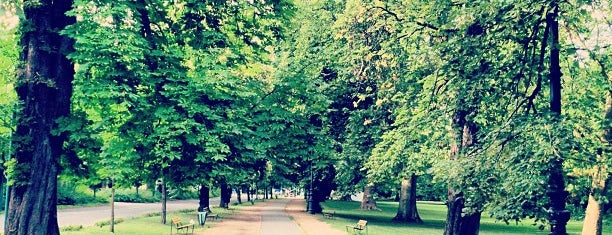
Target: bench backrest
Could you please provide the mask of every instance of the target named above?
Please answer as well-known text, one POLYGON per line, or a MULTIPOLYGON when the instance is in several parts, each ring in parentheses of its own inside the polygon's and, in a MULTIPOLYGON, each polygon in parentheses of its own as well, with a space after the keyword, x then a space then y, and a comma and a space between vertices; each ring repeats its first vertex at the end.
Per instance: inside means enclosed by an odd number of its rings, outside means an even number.
POLYGON ((174 218, 172 218, 172 223, 178 226, 182 225, 181 224, 181 222, 180 218, 176 217, 174 218))
POLYGON ((361 229, 365 228, 366 224, 367 226, 367 221, 365 220, 359 220, 357 224, 357 226, 361 228, 361 229))

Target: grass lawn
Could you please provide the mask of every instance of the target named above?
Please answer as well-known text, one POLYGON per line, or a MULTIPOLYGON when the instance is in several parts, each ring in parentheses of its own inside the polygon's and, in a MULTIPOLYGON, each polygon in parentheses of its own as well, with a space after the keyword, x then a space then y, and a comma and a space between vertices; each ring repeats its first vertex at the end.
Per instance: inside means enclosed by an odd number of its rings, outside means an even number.
MULTIPOLYGON (((193 210, 182 210, 177 212, 171 212, 167 214, 167 224, 160 224, 160 213, 153 213, 146 216, 126 219, 119 219, 120 222, 115 224, 115 234, 120 235, 141 235, 145 234, 150 235, 165 235, 170 234, 170 229, 171 219, 175 217, 179 217, 183 223, 188 223, 192 218, 195 222, 195 232, 202 231, 216 222, 215 220, 207 220, 206 224, 203 228, 198 225, 197 211, 193 210)), ((59 228, 62 235, 86 235, 111 234, 110 231, 109 221, 102 221, 93 226, 82 228, 78 226, 71 226, 59 228), (103 224, 103 226, 98 225, 103 224)), ((236 209, 243 205, 239 205, 235 206, 231 206, 229 210, 213 207, 212 210, 214 213, 218 214, 220 219, 230 214, 235 213, 236 209)), ((175 234, 177 230, 173 230, 172 233, 175 234)))
MULTIPOLYGON (((327 201, 322 204, 324 211, 336 210, 335 219, 323 219, 337 229, 346 230, 346 225, 355 223, 360 219, 364 219, 368 221, 368 234, 372 235, 419 234, 442 234, 443 232, 446 215, 446 205, 439 203, 419 202, 418 207, 419 213, 425 224, 412 224, 396 223, 391 221, 397 211, 397 202, 377 202, 377 206, 383 211, 365 211, 359 209, 360 202, 331 201, 327 201)), ((481 221, 480 234, 484 235, 511 234, 549 234, 547 230, 542 231, 528 222, 516 225, 507 225, 502 222, 496 222, 495 219, 490 218, 484 213, 481 221)), ((576 235, 580 234, 582 227, 582 221, 570 221, 567 227, 568 233, 572 235, 576 235)), ((612 227, 604 225, 604 235, 612 235, 612 227)), ((320 215, 321 219, 324 217, 320 215)))

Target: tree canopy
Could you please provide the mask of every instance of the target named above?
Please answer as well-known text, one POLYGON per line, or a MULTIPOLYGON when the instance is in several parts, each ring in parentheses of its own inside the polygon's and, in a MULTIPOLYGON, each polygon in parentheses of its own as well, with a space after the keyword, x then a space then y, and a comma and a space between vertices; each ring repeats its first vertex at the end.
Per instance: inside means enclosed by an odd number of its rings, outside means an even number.
MULTIPOLYGON (((0 4, 6 18, 19 15, 21 27, 3 26, 0 37, 0 140, 7 156, 3 159, 13 188, 10 223, 16 228, 23 217, 17 204, 36 187, 56 188, 56 174, 69 175, 93 186, 109 179, 125 188, 160 181, 178 189, 198 187, 248 187, 257 184, 267 188, 283 183, 307 190, 312 183, 315 204, 333 195, 346 199, 359 192, 367 192, 364 201, 404 194, 406 183, 411 182, 415 201, 420 188, 435 191, 445 187, 449 192, 430 197, 447 201, 449 212, 445 234, 477 234, 481 212, 503 221, 534 220, 540 226, 550 222, 556 193, 568 192, 566 203, 574 214, 582 214, 587 206, 599 206, 599 227, 609 199, 612 106, 610 2, 603 1, 471 1, 291 0, 209 1, 104 1, 77 0, 71 1, 20 1, 0 4), (49 164, 49 174, 29 177, 30 161, 49 164), (43 149, 27 149, 28 143, 42 143, 43 149), (48 183, 37 186, 27 180, 48 183), (59 42, 53 45, 46 36, 59 42), (60 16, 62 24, 52 20, 60 16)), ((55 191, 48 195, 36 194, 51 200, 55 191)), ((48 229, 57 230, 52 218, 48 229)))

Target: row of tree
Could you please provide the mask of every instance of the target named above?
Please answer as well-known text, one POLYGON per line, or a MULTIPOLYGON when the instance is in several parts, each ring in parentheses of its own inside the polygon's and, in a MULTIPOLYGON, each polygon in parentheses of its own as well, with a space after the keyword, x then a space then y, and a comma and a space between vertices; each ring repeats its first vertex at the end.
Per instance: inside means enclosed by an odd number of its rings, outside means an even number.
POLYGON ((565 187, 569 193, 568 201, 572 206, 594 208, 585 221, 584 232, 601 233, 601 218, 609 196, 612 104, 610 71, 610 46, 609 3, 594 1, 519 1, 507 2, 438 0, 426 2, 364 0, 254 1, 105 1, 65 1, 6 3, 2 6, 20 16, 20 29, 1 38, 0 73, 7 88, 2 99, 2 138, 7 145, 6 170, 12 186, 6 234, 58 234, 55 204, 58 173, 68 175, 94 186, 107 179, 118 185, 133 186, 158 181, 164 193, 169 186, 177 188, 200 187, 200 211, 208 206, 209 187, 221 188, 221 205, 227 205, 232 187, 286 183, 313 187, 314 213, 321 210, 317 203, 328 197, 332 188, 345 199, 357 192, 364 192, 362 209, 374 208, 376 194, 389 191, 399 194, 398 221, 421 222, 416 206, 417 178, 433 179, 428 183, 448 186, 448 217, 444 234, 477 234, 482 211, 507 222, 529 218, 541 222, 550 221, 554 234, 564 234, 565 187))

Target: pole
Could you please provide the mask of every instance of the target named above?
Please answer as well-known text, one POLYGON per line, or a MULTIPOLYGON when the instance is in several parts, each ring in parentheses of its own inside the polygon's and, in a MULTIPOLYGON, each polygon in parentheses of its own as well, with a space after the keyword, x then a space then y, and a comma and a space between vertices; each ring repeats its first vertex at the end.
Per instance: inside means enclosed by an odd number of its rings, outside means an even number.
MULTIPOLYGON (((549 186, 547 193, 550 199, 550 206, 547 212, 549 217, 550 229, 550 235, 567 235, 566 229, 566 225, 570 217, 570 212, 565 207, 565 201, 569 193, 565 189, 565 184, 563 170, 563 159, 560 157, 552 160, 552 170, 551 168, 548 182, 549 186)), ((550 59, 550 109, 553 114, 553 122, 559 123, 561 119, 561 78, 562 74, 560 69, 558 23, 557 19, 558 13, 558 2, 553 7, 553 12, 548 13, 546 21, 550 28, 551 37, 552 41, 550 59)))
MULTIPOLYGON (((4 226, 3 231, 6 231, 8 219, 8 215, 9 197, 10 194, 9 179, 10 176, 6 173, 6 169, 4 173, 6 179, 6 183, 4 209, 4 226)), ((5 161, 5 162, 9 160, 10 160, 11 156, 12 140, 12 125, 9 129, 8 147, 6 152, 5 161)), ((11 122, 12 124, 12 119, 11 122)))
POLYGON ((313 175, 312 159, 310 162, 310 183, 308 200, 307 205, 307 212, 311 214, 315 214, 315 212, 313 206, 313 178, 314 180, 313 175))
POLYGON ((111 215, 110 226, 110 230, 111 234, 114 234, 115 215, 114 205, 115 201, 115 197, 114 178, 115 177, 111 178, 111 215))

